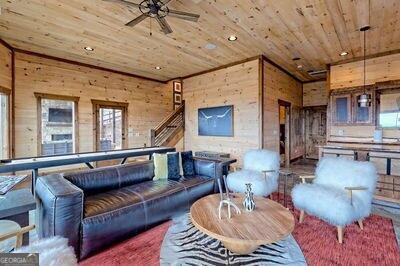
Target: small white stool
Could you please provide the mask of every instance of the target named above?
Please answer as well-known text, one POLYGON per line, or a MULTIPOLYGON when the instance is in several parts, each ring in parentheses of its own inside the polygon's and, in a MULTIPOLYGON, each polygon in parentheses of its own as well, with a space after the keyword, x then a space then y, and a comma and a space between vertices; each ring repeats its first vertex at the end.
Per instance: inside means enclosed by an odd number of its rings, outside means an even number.
MULTIPOLYGON (((0 220, 0 235, 4 235, 8 233, 17 232, 15 231, 21 230, 21 228, 19 224, 13 221, 9 220, 0 220)), ((17 237, 15 236, 4 240, 0 242, 0 253, 8 253, 12 251, 15 247, 16 245, 17 237)))

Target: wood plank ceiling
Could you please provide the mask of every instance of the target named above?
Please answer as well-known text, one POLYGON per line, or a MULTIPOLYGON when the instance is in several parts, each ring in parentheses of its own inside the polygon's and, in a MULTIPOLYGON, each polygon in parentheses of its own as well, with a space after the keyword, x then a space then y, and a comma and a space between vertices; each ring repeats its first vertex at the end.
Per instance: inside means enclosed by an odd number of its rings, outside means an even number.
MULTIPOLYGON (((303 81, 313 80, 306 71, 325 69, 326 64, 362 56, 362 36, 358 29, 368 22, 368 0, 180 0, 171 0, 169 8, 201 14, 198 23, 183 21, 171 17, 167 18, 174 32, 168 36, 161 33, 155 21, 151 23, 153 35, 149 36, 150 20, 146 19, 134 28, 123 26, 141 12, 123 4, 93 0, 0 0, 1 11, 0 20, 0 37, 16 48, 45 54, 162 80, 188 75, 263 54, 296 76, 303 81), (237 42, 227 42, 227 36, 234 34, 238 36, 237 42), (218 47, 213 50, 206 50, 205 45, 211 42, 218 47), (86 45, 94 48, 94 52, 88 52, 83 49, 86 45), (350 53, 345 58, 338 55, 343 51, 350 53), (293 62, 294 57, 301 57, 299 61, 293 62), (162 70, 156 70, 154 66, 161 66, 162 70), (302 69, 297 68, 298 63, 302 65, 302 69)), ((400 49, 400 0, 371 0, 371 22, 372 30, 368 32, 367 54, 371 55, 400 49)), ((141 0, 129 0, 138 4, 141 0)))

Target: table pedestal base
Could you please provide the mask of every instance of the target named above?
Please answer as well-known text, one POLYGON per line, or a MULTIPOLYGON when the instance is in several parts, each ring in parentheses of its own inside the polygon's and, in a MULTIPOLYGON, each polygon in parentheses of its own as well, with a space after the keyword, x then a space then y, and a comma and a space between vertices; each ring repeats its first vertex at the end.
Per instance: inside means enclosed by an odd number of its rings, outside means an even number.
POLYGON ((226 248, 232 252, 243 255, 246 255, 252 253, 256 250, 258 249, 259 245, 249 244, 240 243, 234 242, 223 242, 222 240, 222 243, 226 248))

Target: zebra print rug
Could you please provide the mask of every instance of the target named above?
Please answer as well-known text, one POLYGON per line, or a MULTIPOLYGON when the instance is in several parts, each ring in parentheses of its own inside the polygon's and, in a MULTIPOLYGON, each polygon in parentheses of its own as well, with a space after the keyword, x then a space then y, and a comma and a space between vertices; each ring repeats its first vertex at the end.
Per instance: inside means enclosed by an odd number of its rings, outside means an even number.
POLYGON ((303 254, 294 238, 291 234, 286 238, 276 243, 262 246, 250 255, 241 255, 231 252, 225 248, 221 242, 204 234, 198 230, 190 221, 189 214, 174 219, 173 223, 167 232, 161 247, 160 258, 160 265, 230 265, 286 265, 307 265, 303 254))

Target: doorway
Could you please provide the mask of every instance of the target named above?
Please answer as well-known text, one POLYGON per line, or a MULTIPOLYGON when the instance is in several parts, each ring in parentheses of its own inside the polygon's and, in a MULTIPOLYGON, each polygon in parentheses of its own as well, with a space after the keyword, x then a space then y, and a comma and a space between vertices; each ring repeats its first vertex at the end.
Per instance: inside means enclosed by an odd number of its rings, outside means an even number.
POLYGON ((96 151, 103 151, 118 150, 123 149, 127 147, 126 142, 126 129, 127 103, 108 102, 98 101, 93 100, 94 120, 95 126, 94 124, 95 136, 96 136, 95 147, 96 151))
POLYGON ((290 163, 290 108, 291 104, 288 102, 282 100, 278 100, 279 110, 279 149, 281 165, 288 167, 290 163))
POLYGON ((306 149, 306 159, 318 159, 319 155, 318 150, 318 146, 322 146, 326 144, 326 132, 327 110, 327 106, 315 106, 309 107, 304 108, 305 112, 306 134, 305 133, 306 149))

